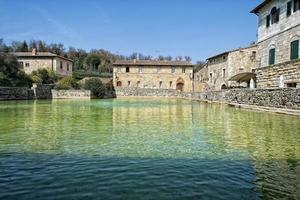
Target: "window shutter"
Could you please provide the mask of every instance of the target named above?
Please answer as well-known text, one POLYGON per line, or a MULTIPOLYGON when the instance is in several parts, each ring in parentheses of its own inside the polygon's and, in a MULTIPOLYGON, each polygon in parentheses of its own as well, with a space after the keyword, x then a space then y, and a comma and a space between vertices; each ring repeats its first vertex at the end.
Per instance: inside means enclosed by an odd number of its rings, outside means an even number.
POLYGON ((275 64, 275 48, 271 49, 269 51, 269 65, 271 65, 275 64))
POLYGON ((287 4, 287 16, 289 17, 291 15, 292 11, 292 3, 290 0, 287 4))
POLYGON ((290 56, 291 54, 291 60, 298 59, 299 57, 299 40, 296 40, 292 42, 291 45, 291 51, 290 56))
POLYGON ((270 25, 270 15, 268 15, 266 19, 266 26, 269 27, 270 25))
POLYGON ((275 22, 275 23, 279 22, 280 16, 280 8, 278 8, 276 13, 275 22))

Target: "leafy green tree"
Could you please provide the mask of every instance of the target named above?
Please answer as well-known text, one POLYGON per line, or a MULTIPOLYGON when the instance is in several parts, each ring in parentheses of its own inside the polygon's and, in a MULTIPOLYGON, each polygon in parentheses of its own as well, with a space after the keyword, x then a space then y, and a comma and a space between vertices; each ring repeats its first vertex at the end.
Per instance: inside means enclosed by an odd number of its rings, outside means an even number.
POLYGON ((38 83, 48 84, 52 84, 56 82, 58 78, 55 73, 56 72, 50 71, 52 70, 42 69, 38 69, 37 71, 33 71, 31 74, 31 78, 33 82, 38 83))
POLYGON ((84 89, 88 90, 92 90, 91 91, 93 97, 102 98, 104 97, 106 92, 106 88, 104 84, 102 83, 100 79, 96 78, 91 78, 87 80, 86 80, 84 84, 84 89))
POLYGON ((47 52, 48 50, 48 48, 45 42, 40 40, 37 42, 38 50, 38 51, 43 52, 47 52))
POLYGON ((24 40, 20 48, 20 52, 28 52, 29 50, 28 46, 26 41, 24 40))
POLYGON ((97 69, 100 64, 101 64, 101 60, 99 56, 96 54, 91 54, 89 55, 85 58, 84 63, 85 69, 86 71, 92 69, 92 70, 97 69))
POLYGON ((65 77, 58 81, 55 87, 55 89, 60 90, 64 90, 79 89, 79 85, 73 77, 65 77))

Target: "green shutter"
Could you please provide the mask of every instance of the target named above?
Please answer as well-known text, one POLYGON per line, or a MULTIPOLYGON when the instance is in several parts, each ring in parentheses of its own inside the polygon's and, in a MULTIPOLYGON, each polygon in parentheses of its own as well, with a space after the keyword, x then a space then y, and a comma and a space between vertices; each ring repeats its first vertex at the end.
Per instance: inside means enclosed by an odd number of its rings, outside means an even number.
POLYGON ((269 65, 271 65, 275 64, 275 48, 271 49, 269 51, 269 65))
POLYGON ((266 19, 266 27, 269 27, 270 25, 270 20, 271 18, 269 14, 266 19))
POLYGON ((292 3, 290 0, 287 4, 287 17, 289 17, 291 15, 292 11, 292 3))
POLYGON ((292 42, 291 45, 291 54, 290 52, 291 58, 290 56, 291 60, 298 59, 299 57, 299 40, 296 40, 292 42))

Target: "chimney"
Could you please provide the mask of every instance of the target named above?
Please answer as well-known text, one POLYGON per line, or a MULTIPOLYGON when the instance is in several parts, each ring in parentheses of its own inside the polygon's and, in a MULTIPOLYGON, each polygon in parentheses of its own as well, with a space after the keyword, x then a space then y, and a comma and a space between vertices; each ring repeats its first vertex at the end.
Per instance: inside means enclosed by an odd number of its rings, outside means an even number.
POLYGON ((37 55, 37 50, 38 49, 34 48, 32 50, 32 55, 37 55))
POLYGON ((135 59, 133 59, 133 63, 136 64, 137 60, 135 59))

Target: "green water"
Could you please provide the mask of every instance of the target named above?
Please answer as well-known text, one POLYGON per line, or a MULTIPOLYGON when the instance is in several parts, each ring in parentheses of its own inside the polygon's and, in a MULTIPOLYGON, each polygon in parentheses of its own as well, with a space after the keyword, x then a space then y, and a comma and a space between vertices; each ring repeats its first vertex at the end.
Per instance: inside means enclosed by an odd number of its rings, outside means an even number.
POLYGON ((169 99, 136 99, 125 99, 75 101, 70 100, 48 101, 20 101, 0 102, 0 199, 164 199, 300 199, 300 118, 291 116, 242 110, 222 105, 201 103, 196 101, 169 99))

